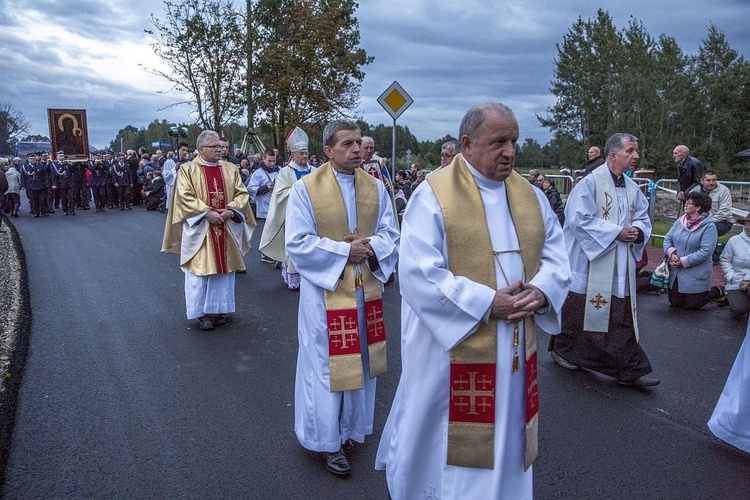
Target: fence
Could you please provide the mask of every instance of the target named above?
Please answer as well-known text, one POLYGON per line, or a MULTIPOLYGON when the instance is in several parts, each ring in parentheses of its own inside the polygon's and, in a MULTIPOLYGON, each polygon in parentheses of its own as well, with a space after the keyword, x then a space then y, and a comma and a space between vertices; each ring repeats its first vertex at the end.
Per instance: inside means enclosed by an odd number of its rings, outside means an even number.
MULTIPOLYGON (((648 195, 649 201, 649 214, 652 222, 656 220, 672 222, 681 215, 682 203, 676 199, 678 180, 674 179, 659 179, 654 183, 648 195)), ((727 187, 732 195, 732 212, 735 217, 747 217, 750 199, 750 182, 736 181, 718 181, 723 185, 727 187)), ((666 235, 653 234, 651 238, 662 238, 666 235)))
MULTIPOLYGON (((678 179, 660 179, 655 182, 645 178, 633 178, 649 201, 649 216, 652 223, 657 220, 672 223, 681 213, 683 203, 676 199, 678 179)), ((732 212, 735 217, 747 217, 750 207, 750 182, 736 181, 718 181, 723 185, 727 187, 732 195, 732 212)), ((566 175, 549 175, 545 174, 545 178, 552 180, 560 193, 564 204, 575 183, 573 177, 566 175)), ((652 238, 663 239, 665 235, 659 234, 652 234, 652 238)), ((527 178, 527 174, 522 174, 527 178)))

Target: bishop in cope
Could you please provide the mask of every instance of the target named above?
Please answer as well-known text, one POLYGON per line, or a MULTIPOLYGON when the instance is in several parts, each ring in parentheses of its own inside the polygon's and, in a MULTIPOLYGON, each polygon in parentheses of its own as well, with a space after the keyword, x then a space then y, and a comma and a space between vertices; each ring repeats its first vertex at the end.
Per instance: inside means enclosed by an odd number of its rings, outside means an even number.
POLYGON ((399 235, 388 194, 383 183, 361 169, 361 134, 357 124, 347 121, 334 121, 326 125, 323 134, 323 148, 330 161, 293 184, 287 205, 285 231, 287 251, 301 278, 298 330, 299 345, 295 385, 295 432, 299 441, 306 449, 323 453, 327 470, 334 474, 345 475, 352 471, 346 454, 373 432, 376 377, 386 371, 386 332, 383 315, 382 286, 394 270, 397 260, 399 235))
POLYGON ((458 128, 461 150, 448 167, 428 176, 424 186, 414 191, 403 219, 399 271, 402 302, 402 375, 377 453, 376 468, 385 469, 390 495, 397 500, 419 498, 461 499, 476 498, 532 498, 532 463, 537 453, 537 432, 540 415, 537 370, 536 327, 555 335, 560 329, 560 312, 568 289, 569 269, 562 229, 544 194, 513 171, 519 128, 513 112, 504 104, 490 103, 469 110, 458 128))

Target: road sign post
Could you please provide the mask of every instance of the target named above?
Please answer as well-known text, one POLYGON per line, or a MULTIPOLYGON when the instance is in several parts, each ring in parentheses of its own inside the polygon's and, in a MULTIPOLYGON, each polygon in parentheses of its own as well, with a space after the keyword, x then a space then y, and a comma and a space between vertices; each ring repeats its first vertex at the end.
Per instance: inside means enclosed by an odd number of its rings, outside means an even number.
POLYGON ((391 181, 395 183, 396 147, 396 120, 413 102, 413 100, 400 85, 397 81, 394 81, 380 96, 377 100, 380 104, 393 119, 392 140, 391 173, 391 181))

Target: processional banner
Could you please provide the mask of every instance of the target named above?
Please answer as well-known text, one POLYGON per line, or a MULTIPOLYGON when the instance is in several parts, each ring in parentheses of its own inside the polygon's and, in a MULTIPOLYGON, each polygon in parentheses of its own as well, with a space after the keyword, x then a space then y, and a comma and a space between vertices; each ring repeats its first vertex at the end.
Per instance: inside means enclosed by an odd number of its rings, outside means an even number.
POLYGON ((61 150, 65 152, 66 160, 89 160, 89 145, 86 115, 86 110, 66 109, 48 109, 48 119, 52 149, 51 155, 61 150))

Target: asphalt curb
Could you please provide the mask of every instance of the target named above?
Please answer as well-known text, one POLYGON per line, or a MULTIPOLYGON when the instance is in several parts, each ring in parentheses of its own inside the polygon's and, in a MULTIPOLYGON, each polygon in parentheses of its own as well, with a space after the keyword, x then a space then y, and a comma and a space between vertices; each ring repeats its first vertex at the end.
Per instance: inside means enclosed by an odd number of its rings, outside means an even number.
MULTIPOLYGON (((29 345, 29 337, 31 322, 30 295, 25 255, 21 241, 15 226, 1 214, 4 219, 4 226, 10 234, 10 244, 7 250, 7 259, 17 261, 18 265, 16 272, 7 272, 4 278, 9 290, 17 289, 19 305, 12 313, 5 325, 7 329, 5 335, 8 341, 0 351, 1 358, 0 367, 0 493, 4 485, 6 469, 9 458, 17 409, 19 392, 29 345)), ((4 307, 10 297, 6 297, 1 302, 4 307)), ((4 272, 10 266, 5 266, 0 272, 4 272)))

